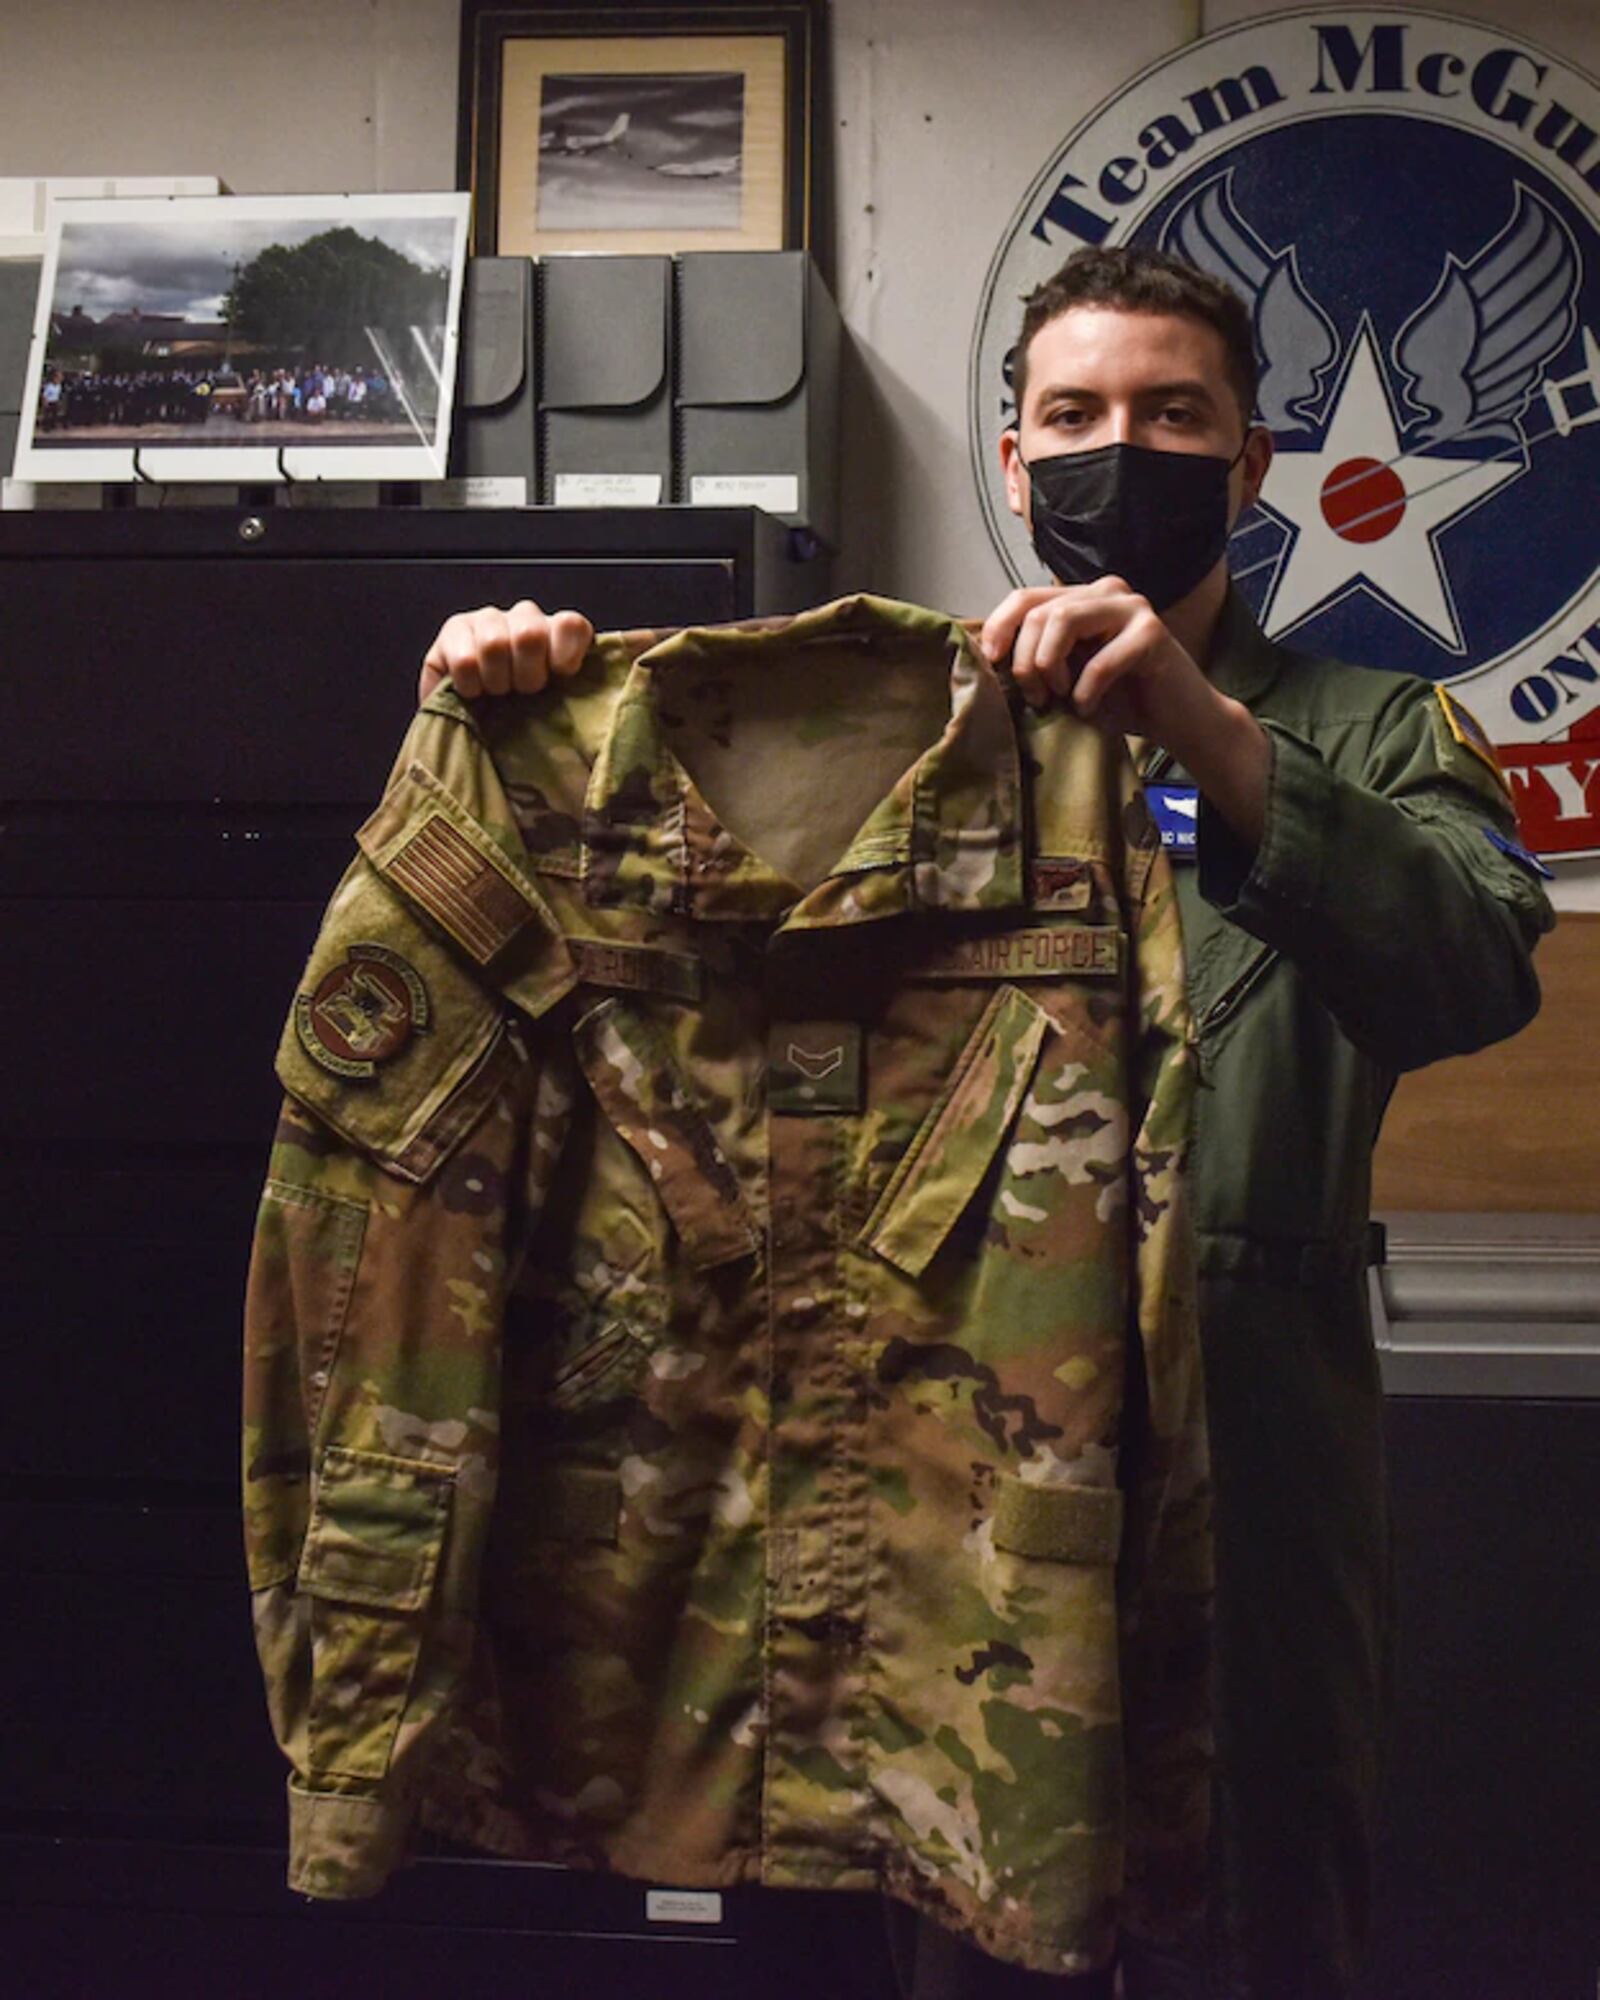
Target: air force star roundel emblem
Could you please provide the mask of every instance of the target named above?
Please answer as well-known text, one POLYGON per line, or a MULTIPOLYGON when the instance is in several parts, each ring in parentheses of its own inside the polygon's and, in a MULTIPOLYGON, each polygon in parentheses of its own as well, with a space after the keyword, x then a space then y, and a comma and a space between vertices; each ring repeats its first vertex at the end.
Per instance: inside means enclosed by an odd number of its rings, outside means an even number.
POLYGON ((1269 635, 1294 646, 1432 678, 1481 726, 1506 772, 1529 845, 1546 854, 1600 853, 1600 288, 1600 84, 1500 29, 1416 9, 1338 9, 1261 17, 1202 39, 1152 66, 1084 120, 1040 175, 996 255, 983 293, 971 372, 971 437, 984 511, 1001 557, 1016 581, 1044 581, 1024 532, 1007 510, 995 446, 1014 413, 1008 363, 1022 296, 1083 244, 1152 243, 1231 282, 1251 308, 1261 367, 1258 413, 1277 451, 1259 506, 1237 524, 1229 555, 1234 576, 1269 635))

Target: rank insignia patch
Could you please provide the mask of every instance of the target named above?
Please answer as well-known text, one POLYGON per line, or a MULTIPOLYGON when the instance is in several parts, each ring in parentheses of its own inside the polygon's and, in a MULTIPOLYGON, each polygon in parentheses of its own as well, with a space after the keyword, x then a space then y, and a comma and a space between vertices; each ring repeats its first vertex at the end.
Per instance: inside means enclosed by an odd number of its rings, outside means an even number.
POLYGON ((326 974, 312 992, 297 996, 294 1019, 299 1042, 313 1061, 338 1076, 362 1080, 373 1078, 379 1066, 399 1056, 415 1034, 428 1028, 430 1015, 428 996, 419 974, 398 954, 378 944, 358 943, 349 946, 345 961, 326 974))
POLYGON ((810 1022, 802 1024, 776 1024, 772 1030, 769 1060, 769 1107, 777 1115, 836 1114, 855 1115, 861 1108, 863 1073, 863 1038, 859 1024, 838 1022, 810 1022))

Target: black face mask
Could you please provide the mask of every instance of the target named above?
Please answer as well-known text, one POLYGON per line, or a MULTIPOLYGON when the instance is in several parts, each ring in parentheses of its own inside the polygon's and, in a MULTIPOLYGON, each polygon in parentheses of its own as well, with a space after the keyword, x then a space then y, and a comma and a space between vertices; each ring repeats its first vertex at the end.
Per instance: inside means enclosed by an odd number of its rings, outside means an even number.
POLYGON ((1055 455, 1030 463, 1018 457, 1031 482, 1031 527, 1033 546, 1041 562, 1063 584, 1087 583, 1107 575, 1119 576, 1159 612, 1184 597, 1204 578, 1224 552, 1228 534, 1228 478, 1244 449, 1233 459, 1118 443, 1055 455))

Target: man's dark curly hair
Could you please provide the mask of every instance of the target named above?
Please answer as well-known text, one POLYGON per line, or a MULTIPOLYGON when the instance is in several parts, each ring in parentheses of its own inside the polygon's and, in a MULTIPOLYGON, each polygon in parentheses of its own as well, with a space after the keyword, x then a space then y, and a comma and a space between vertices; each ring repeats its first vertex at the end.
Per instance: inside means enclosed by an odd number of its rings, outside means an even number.
POLYGON ((1131 247, 1081 248, 1025 299, 1020 333, 1013 354, 1013 384, 1019 419, 1025 394, 1029 347, 1040 329, 1070 309, 1083 306, 1193 318, 1213 327, 1222 338, 1228 377, 1247 425, 1254 418, 1258 373, 1249 309, 1232 287, 1181 260, 1153 249, 1131 247))

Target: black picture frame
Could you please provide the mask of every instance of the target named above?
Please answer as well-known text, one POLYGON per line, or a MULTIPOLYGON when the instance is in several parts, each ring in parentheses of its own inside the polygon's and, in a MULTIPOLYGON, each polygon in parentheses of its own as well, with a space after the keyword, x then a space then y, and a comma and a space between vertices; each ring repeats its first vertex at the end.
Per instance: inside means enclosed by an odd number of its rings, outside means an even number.
POLYGON ((644 4, 642 0, 601 0, 578 7, 565 0, 507 5, 491 0, 462 0, 457 184, 473 193, 471 246, 475 255, 542 254, 550 249, 675 251, 687 248, 815 248, 818 229, 818 101, 825 0, 700 0, 693 6, 644 4), (773 49, 760 59, 763 98, 770 94, 773 63, 781 52, 781 103, 761 105, 764 118, 781 115, 782 158, 776 199, 768 175, 758 227, 719 232, 596 228, 592 240, 570 240, 575 232, 540 232, 523 216, 509 218, 502 198, 510 166, 542 148, 534 105, 510 125, 503 82, 510 62, 544 61, 543 45, 569 45, 577 59, 592 67, 596 45, 616 43, 618 62, 639 61, 638 46, 678 66, 698 41, 710 51, 734 38, 751 38, 773 49))

